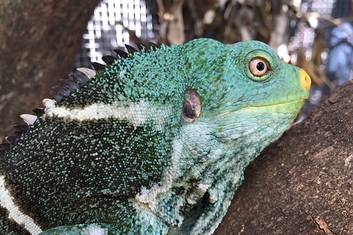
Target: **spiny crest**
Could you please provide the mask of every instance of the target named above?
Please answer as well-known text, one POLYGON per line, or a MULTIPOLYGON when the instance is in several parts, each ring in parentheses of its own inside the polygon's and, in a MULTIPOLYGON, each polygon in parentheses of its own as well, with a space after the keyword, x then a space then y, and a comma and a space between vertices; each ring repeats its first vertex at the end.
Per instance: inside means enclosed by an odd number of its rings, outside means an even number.
POLYGON ((84 68, 80 68, 70 73, 68 79, 65 80, 63 85, 62 87, 57 93, 54 97, 55 100, 59 102, 60 101, 68 96, 74 92, 79 90, 80 88, 86 84, 91 77, 91 76, 95 77, 95 71, 84 68))
MULTIPOLYGON (((82 68, 77 68, 69 74, 67 79, 64 82, 62 86, 56 93, 54 96, 54 99, 43 99, 43 104, 46 108, 54 103, 59 102, 69 96, 74 92, 76 92, 86 85, 89 80, 95 77, 97 72, 103 70, 108 66, 114 63, 115 61, 120 60, 127 58, 132 54, 139 51, 144 52, 148 52, 160 46, 156 44, 151 42, 145 43, 147 44, 141 43, 136 44, 137 48, 129 45, 125 44, 126 51, 122 48, 114 50, 115 54, 111 55, 106 55, 102 57, 102 59, 106 65, 94 62, 92 64, 93 69, 81 67, 82 68)), ((0 145, 0 153, 3 153, 11 149, 18 141, 21 135, 27 132, 37 119, 42 116, 45 112, 45 108, 41 107, 37 107, 32 110, 35 115, 29 114, 24 114, 20 115, 21 120, 22 118, 23 123, 14 126, 14 131, 3 139, 0 145)))
POLYGON ((108 66, 114 63, 115 61, 127 58, 131 55, 136 52, 142 51, 143 52, 147 52, 153 49, 158 47, 158 45, 151 43, 144 44, 142 43, 138 43, 136 48, 130 45, 126 44, 125 45, 125 50, 122 48, 118 48, 114 50, 113 50, 115 54, 102 56, 102 59, 106 65, 98 63, 93 61, 92 66, 97 72, 105 69, 105 68, 107 64, 108 66))
POLYGON ((29 130, 30 126, 34 124, 38 117, 36 115, 28 114, 21 114, 20 117, 24 123, 16 125, 12 128, 14 129, 12 133, 5 137, 0 145, 0 153, 9 150, 12 146, 16 145, 21 135, 29 130))
POLYGON ((115 61, 119 59, 120 58, 110 55, 106 55, 102 57, 102 60, 108 65, 110 65, 114 63, 115 61))

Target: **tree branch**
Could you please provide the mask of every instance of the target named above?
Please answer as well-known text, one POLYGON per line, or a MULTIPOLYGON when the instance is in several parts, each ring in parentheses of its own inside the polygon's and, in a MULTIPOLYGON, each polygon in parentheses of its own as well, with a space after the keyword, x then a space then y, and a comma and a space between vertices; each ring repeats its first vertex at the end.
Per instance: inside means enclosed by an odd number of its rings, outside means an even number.
POLYGON ((4 136, 8 132, 15 121, 15 117, 22 113, 32 111, 30 110, 40 103, 40 97, 44 97, 48 95, 51 88, 61 78, 65 78, 72 68, 75 56, 79 51, 82 40, 82 35, 91 16, 99 0, 91 0, 87 1, 81 0, 76 1, 64 0, 59 1, 53 0, 29 0, 23 1, 0 0, 0 108, 0 136, 4 136))

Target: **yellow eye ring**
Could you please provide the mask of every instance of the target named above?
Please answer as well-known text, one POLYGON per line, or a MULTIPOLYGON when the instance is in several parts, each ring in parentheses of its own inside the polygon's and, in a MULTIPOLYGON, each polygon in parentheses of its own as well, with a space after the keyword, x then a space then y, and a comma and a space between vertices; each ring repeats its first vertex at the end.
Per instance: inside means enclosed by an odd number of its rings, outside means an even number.
POLYGON ((252 59, 249 64, 249 69, 252 75, 256 77, 261 77, 267 74, 270 69, 270 68, 269 64, 267 60, 261 57, 256 57, 252 59))

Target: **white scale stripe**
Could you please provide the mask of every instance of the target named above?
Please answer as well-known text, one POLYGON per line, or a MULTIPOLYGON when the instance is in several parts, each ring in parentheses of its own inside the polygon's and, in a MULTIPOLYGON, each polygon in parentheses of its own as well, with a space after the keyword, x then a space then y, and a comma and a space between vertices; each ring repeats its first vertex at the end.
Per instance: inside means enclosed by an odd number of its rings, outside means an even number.
POLYGON ((0 176, 0 205, 9 211, 9 218, 13 219, 16 223, 25 225, 24 226, 26 230, 27 229, 30 233, 35 235, 40 233, 41 232, 42 232, 41 228, 37 225, 31 217, 21 212, 17 206, 15 204, 12 197, 9 192, 5 187, 5 178, 4 176, 0 176))
POLYGON ((45 117, 57 117, 62 118, 68 120, 75 120, 82 121, 104 119, 112 118, 120 120, 127 120, 131 122, 134 126, 139 126, 144 124, 146 120, 151 120, 155 121, 159 125, 163 126, 165 120, 170 112, 170 108, 166 107, 160 107, 155 105, 151 105, 147 102, 142 101, 138 103, 125 103, 103 104, 99 103, 88 105, 82 108, 69 108, 62 106, 47 106, 45 110, 45 117))

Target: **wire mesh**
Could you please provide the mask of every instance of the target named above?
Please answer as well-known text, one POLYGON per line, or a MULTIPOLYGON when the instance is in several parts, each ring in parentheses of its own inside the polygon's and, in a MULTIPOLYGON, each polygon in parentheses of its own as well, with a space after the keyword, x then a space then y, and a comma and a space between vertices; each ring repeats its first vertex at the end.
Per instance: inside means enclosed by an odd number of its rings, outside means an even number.
POLYGON ((156 20, 154 15, 150 13, 151 6, 153 7, 152 1, 136 0, 103 0, 95 10, 93 15, 87 26, 87 29, 83 36, 83 41, 81 50, 76 59, 75 66, 89 66, 90 62, 98 62, 102 63, 101 59, 102 55, 111 54, 112 49, 122 46, 130 43, 130 36, 128 30, 133 30, 136 36, 149 40, 153 40, 156 34, 154 30, 156 24, 156 20))

